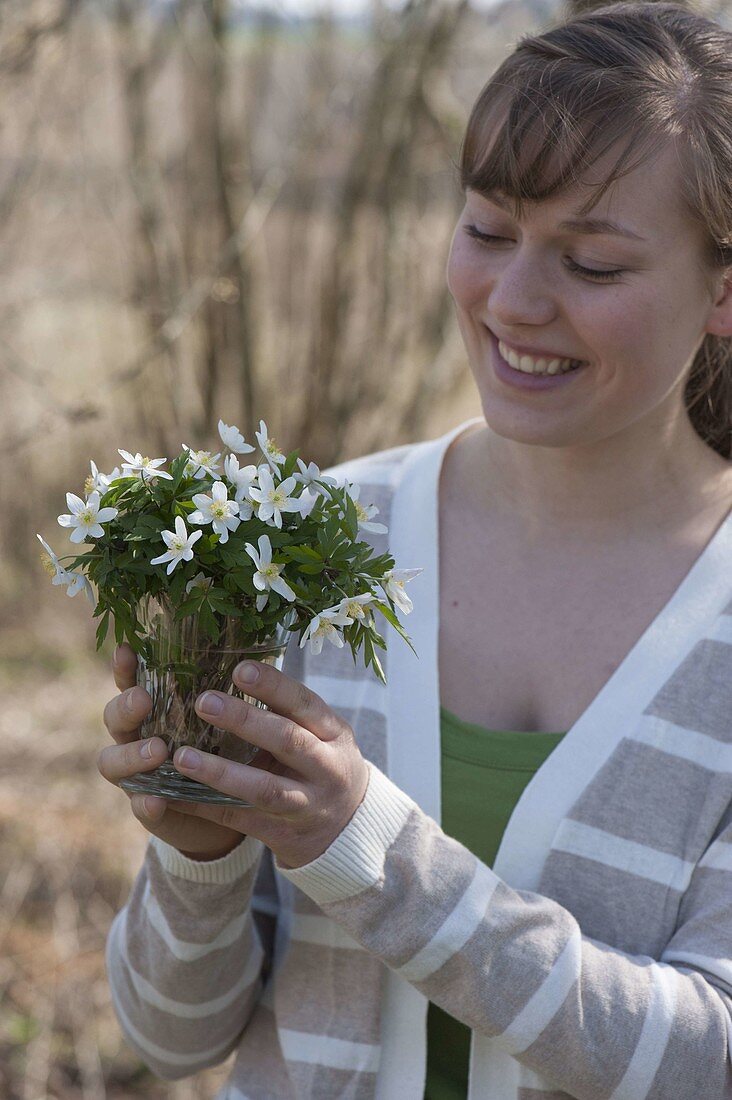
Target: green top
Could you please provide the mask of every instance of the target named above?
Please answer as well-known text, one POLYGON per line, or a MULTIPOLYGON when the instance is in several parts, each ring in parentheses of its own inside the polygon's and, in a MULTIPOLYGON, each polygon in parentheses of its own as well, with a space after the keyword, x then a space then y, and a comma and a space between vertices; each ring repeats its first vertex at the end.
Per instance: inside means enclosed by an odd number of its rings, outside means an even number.
MULTIPOLYGON (((465 722, 441 706, 441 789, 443 830, 473 852, 485 865, 492 866, 509 818, 526 785, 565 734, 489 730, 479 725, 465 722)), ((467 1096, 471 1029, 430 1002, 427 1020, 427 1078, 424 1100, 464 1100, 467 1096)))

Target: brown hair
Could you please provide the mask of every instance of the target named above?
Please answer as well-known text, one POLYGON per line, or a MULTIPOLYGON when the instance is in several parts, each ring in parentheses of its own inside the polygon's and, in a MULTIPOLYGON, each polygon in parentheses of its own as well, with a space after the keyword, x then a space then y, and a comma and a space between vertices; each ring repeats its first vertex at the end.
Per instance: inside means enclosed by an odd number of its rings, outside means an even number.
MULTIPOLYGON (((677 146, 683 177, 682 193, 686 207, 703 232, 702 268, 711 288, 725 268, 732 265, 732 35, 713 21, 675 3, 626 0, 584 13, 536 35, 523 36, 481 91, 471 111, 462 145, 459 169, 461 187, 484 193, 498 190, 513 200, 517 218, 522 216, 522 201, 540 201, 565 188, 619 140, 623 149, 608 177, 592 191, 582 211, 585 215, 614 181, 654 156, 671 141, 677 146)), ((726 459, 732 452, 732 338, 706 333, 692 363, 683 398, 691 421, 699 437, 726 459)))

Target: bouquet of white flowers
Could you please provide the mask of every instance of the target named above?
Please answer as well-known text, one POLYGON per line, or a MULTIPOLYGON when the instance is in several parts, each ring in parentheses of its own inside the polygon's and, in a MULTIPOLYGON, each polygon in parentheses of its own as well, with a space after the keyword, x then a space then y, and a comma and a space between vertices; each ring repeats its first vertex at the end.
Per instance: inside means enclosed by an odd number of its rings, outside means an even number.
MULTIPOLYGON (((65 585, 71 597, 83 588, 94 604, 99 649, 107 634, 112 616, 117 644, 126 640, 138 655, 138 680, 152 693, 155 706, 143 733, 164 735, 171 746, 195 743, 216 752, 214 731, 194 713, 195 697, 207 687, 220 686, 244 654, 281 661, 288 636, 297 631, 300 644, 319 654, 325 640, 340 648, 348 642, 355 660, 360 649, 382 684, 387 682, 375 649, 386 647, 373 616, 378 611, 413 648, 395 613, 413 609, 403 585, 423 570, 397 568, 389 554, 375 555, 358 531, 386 532, 386 527, 373 520, 379 509, 359 503, 360 486, 325 476, 313 462, 306 466, 295 450, 286 456, 269 436, 264 420, 256 434, 262 462, 241 466, 237 456, 255 451, 235 426, 217 424, 227 455, 184 447, 165 471, 166 458, 150 459, 121 449, 122 467, 102 475, 92 460, 84 498, 67 493, 68 513, 57 517, 73 544, 89 543, 87 551, 60 559, 40 535, 54 584, 65 585)), ((221 690, 235 691, 229 681, 221 690)))

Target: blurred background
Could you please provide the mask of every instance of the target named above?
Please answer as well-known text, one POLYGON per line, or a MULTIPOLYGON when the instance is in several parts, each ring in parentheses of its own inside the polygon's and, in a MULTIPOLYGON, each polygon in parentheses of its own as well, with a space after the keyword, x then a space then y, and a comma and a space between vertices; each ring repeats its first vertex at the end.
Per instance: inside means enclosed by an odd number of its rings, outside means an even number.
MULTIPOLYGON (((0 1100, 214 1097, 227 1066, 172 1085, 156 1080, 124 1044, 111 1009, 103 956, 106 932, 140 864, 147 836, 129 813, 127 797, 98 776, 95 756, 107 739, 101 711, 115 690, 109 666, 112 640, 97 654, 89 604, 52 587, 41 566, 37 531, 60 553, 68 552, 67 536, 56 523, 68 490, 81 494, 91 457, 104 472, 121 462, 116 448, 172 458, 183 443, 218 450, 217 418, 237 424, 251 442, 262 417, 282 448, 324 465, 396 444, 431 438, 481 411, 444 279, 449 242, 463 202, 456 168, 467 114, 480 89, 519 38, 597 3, 550 0, 414 0, 400 7, 382 0, 278 1, 268 6, 220 0, 0 0, 0 745, 0 1100)), ((699 0, 693 8, 732 24, 732 0, 699 0)))

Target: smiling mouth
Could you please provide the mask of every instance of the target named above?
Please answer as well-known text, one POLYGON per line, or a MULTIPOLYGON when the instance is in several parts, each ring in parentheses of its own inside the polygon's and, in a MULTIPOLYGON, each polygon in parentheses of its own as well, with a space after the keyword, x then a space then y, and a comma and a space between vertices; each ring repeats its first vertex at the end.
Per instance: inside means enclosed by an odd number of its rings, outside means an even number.
POLYGON ((514 351, 485 326, 496 346, 501 359, 512 369, 522 373, 542 377, 568 373, 588 365, 587 361, 567 357, 549 356, 531 356, 514 351))

